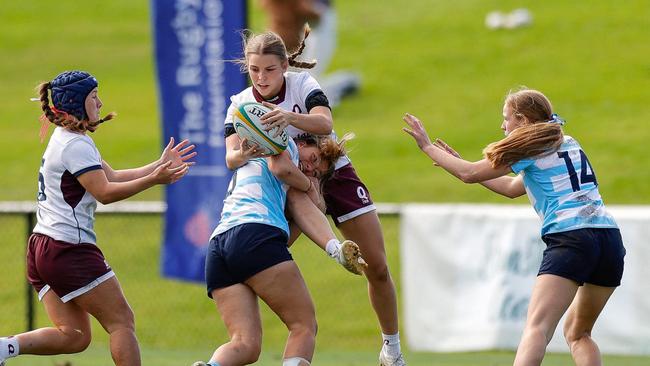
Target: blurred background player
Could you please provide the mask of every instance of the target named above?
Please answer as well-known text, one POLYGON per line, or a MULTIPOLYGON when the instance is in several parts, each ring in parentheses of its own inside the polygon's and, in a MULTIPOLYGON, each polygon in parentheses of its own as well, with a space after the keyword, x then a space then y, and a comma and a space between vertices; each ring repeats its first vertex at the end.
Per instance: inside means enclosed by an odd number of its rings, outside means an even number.
POLYGON ((598 317, 622 278, 625 252, 618 226, 606 209, 599 192, 595 173, 577 140, 564 134, 562 128, 564 121, 553 111, 550 101, 539 91, 524 89, 508 95, 504 103, 502 128, 507 136, 503 140, 488 145, 484 151, 485 158, 477 162, 466 161, 442 141, 431 142, 423 125, 417 118, 407 113, 404 119, 409 127, 402 129, 413 137, 419 148, 439 166, 466 183, 480 183, 487 188, 511 199, 527 194, 536 211, 543 220, 541 232, 542 240, 547 244, 529 303, 525 328, 514 362, 516 366, 540 365, 548 345, 562 316, 567 312, 564 328, 564 336, 577 366, 593 366, 602 364, 599 348, 591 337, 591 332, 598 317), (514 171, 517 177, 507 176, 514 171))
POLYGON ((332 107, 338 105, 341 99, 356 92, 360 86, 360 77, 354 72, 340 70, 330 73, 326 73, 336 49, 337 37, 337 16, 331 0, 259 0, 267 15, 269 29, 279 35, 283 40, 288 51, 293 52, 299 48, 302 39, 305 27, 307 23, 311 26, 311 32, 303 54, 305 60, 318 60, 318 62, 310 72, 318 79, 323 90, 328 97, 332 107))
MULTIPOLYGON (((268 130, 285 130, 292 138, 306 133, 336 137, 332 130, 333 120, 328 98, 314 77, 307 72, 288 72, 289 67, 308 69, 314 67, 316 62, 301 62, 296 59, 303 49, 309 29, 305 29, 305 35, 296 52, 289 54, 281 38, 276 33, 249 34, 245 40, 243 66, 248 73, 252 85, 231 98, 233 104, 255 101, 262 103, 273 110, 260 117, 268 130)), ((388 268, 381 227, 375 206, 366 187, 358 176, 348 157, 343 155, 335 164, 333 173, 323 181, 322 188, 326 209, 345 238, 357 243, 368 266, 364 272, 368 281, 368 290, 371 303, 377 315, 382 332, 383 344, 380 355, 382 365, 404 365, 399 339, 397 301, 395 287, 388 268)), ((322 173, 302 166, 307 175, 322 173)))
POLYGON ((0 338, 0 366, 8 358, 23 354, 47 355, 77 353, 86 349, 91 340, 91 328, 89 314, 96 318, 110 336, 110 350, 115 365, 136 366, 141 363, 133 313, 121 289, 120 284, 96 243, 94 228, 96 201, 106 204, 125 199, 157 184, 170 184, 183 177, 193 163, 187 161, 196 155, 186 139, 174 147, 174 139, 170 140, 159 159, 143 167, 124 170, 114 170, 102 158, 88 132, 95 132, 101 123, 114 118, 113 112, 100 120, 99 113, 102 103, 98 95, 98 81, 91 75, 80 70, 60 73, 52 82, 41 83, 38 88, 43 116, 40 138, 44 138, 50 123, 56 125, 43 156, 39 173, 37 223, 28 242, 27 275, 54 326, 38 329, 6 338, 0 338), (52 106, 49 101, 49 92, 52 98, 52 106))

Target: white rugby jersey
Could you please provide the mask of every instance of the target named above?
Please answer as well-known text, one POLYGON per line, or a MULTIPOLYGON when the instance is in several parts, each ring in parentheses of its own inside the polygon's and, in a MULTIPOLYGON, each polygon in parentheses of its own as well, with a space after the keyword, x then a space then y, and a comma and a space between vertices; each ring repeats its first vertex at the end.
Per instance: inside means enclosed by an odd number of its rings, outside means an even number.
POLYGON ((96 207, 96 199, 78 182, 77 177, 86 172, 97 169, 102 169, 102 159, 92 139, 86 134, 75 133, 61 127, 56 127, 49 141, 41 162, 38 179, 38 194, 37 223, 32 232, 46 235, 54 239, 76 244, 81 243, 89 243, 96 244, 96 236, 94 230, 94 214, 96 207))
MULTIPOLYGON (((284 75, 284 83, 278 95, 272 99, 267 101, 277 105, 283 109, 297 113, 308 114, 306 103, 307 98, 314 93, 322 90, 317 81, 307 72, 286 72, 284 75)), ((227 111, 225 121, 225 125, 233 125, 233 120, 234 112, 236 108, 233 104, 239 104, 247 102, 261 102, 265 100, 257 91, 252 85, 238 94, 231 97, 232 102, 227 111)), ((305 131, 290 125, 286 129, 286 133, 291 137, 295 137, 305 131)), ((335 170, 350 163, 349 157, 345 156, 339 159, 335 164, 335 170)), ((333 130, 331 136, 336 140, 336 135, 333 130)))
MULTIPOLYGON (((220 222, 213 232, 211 238, 236 226, 248 223, 255 223, 264 224, 280 228, 289 235, 289 228, 285 213, 286 193, 289 187, 272 174, 268 167, 267 158, 257 158, 250 160, 244 165, 235 170, 228 188, 228 194, 224 201, 220 222)), ((297 146, 293 140, 289 138, 289 144, 286 150, 290 155, 292 161, 297 167, 299 158, 297 146)))
POLYGON ((543 222, 541 234, 561 232, 585 228, 617 228, 617 224, 613 218, 606 210, 598 190, 598 185, 595 174, 585 154, 576 140, 569 136, 564 135, 564 140, 557 152, 538 158, 530 158, 524 159, 512 165, 512 169, 514 173, 523 175, 524 183, 528 197, 543 222))

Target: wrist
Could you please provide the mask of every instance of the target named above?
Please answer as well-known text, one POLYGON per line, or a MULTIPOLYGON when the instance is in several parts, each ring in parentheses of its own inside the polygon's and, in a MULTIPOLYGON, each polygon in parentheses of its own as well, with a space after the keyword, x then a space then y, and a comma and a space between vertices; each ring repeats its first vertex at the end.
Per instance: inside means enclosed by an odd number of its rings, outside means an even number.
POLYGON ((293 112, 289 112, 290 119, 289 117, 288 120, 288 126, 294 126, 294 128, 296 124, 300 115, 299 113, 293 112))
POLYGON ((309 183, 309 184, 306 190, 303 190, 304 193, 309 193, 313 188, 313 183, 311 179, 308 179, 309 183))
POLYGON ((428 144, 423 145, 421 148, 422 151, 426 153, 430 151, 433 147, 434 148, 436 147, 430 142, 428 142, 428 144))

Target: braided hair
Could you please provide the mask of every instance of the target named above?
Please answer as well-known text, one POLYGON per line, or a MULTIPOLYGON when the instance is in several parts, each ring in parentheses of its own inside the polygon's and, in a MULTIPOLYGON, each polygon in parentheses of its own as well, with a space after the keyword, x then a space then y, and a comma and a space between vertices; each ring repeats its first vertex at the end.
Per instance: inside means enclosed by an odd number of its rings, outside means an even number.
POLYGON ((100 124, 113 118, 116 114, 112 112, 107 115, 103 118, 97 121, 89 121, 88 117, 85 110, 85 99, 92 90, 97 87, 97 82, 93 76, 85 72, 79 71, 67 71, 60 74, 52 81, 40 83, 36 88, 39 96, 38 100, 40 101, 43 114, 40 119, 42 122, 41 129, 39 134, 42 142, 43 141, 50 123, 67 129, 74 132, 83 133, 87 131, 94 132, 100 124), (52 103, 50 106, 50 93, 52 96, 52 103))
POLYGON ((255 34, 250 31, 244 31, 242 35, 244 46, 244 53, 243 58, 235 61, 240 65, 242 72, 246 72, 248 67, 247 54, 254 54, 265 55, 270 54, 278 56, 283 61, 287 61, 290 66, 302 69, 310 69, 316 66, 317 61, 313 60, 310 62, 296 60, 302 53, 305 47, 305 41, 311 31, 307 24, 304 30, 304 36, 298 48, 295 52, 288 54, 286 47, 280 36, 275 33, 270 31, 259 34, 255 34))

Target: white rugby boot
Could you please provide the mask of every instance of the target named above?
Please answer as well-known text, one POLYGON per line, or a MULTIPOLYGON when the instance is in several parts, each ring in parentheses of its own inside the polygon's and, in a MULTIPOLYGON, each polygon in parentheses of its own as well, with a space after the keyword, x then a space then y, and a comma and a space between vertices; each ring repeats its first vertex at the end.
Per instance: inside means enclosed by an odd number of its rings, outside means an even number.
POLYGON ((406 362, 404 361, 403 354, 401 353, 395 358, 389 356, 385 351, 383 347, 382 348, 379 355, 379 360, 380 366, 405 366, 406 362))
POLYGON ((341 247, 337 256, 336 255, 336 260, 347 270, 352 273, 358 275, 362 275, 363 271, 367 268, 367 264, 363 258, 361 257, 361 253, 357 244, 350 240, 346 240, 341 243, 341 247))

